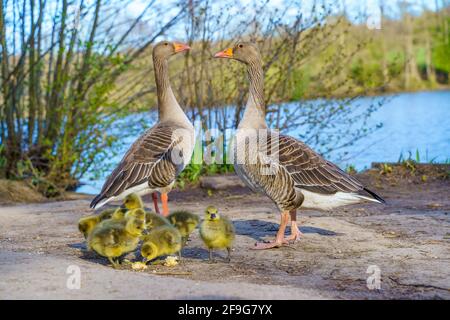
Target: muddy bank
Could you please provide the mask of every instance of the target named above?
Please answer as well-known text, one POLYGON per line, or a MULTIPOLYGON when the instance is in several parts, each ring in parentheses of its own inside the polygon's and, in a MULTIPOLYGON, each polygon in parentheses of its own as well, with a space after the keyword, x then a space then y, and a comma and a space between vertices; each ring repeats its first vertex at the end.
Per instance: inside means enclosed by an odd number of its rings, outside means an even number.
MULTIPOLYGON (((81 216, 91 213, 88 207, 91 197, 87 196, 77 200, 47 203, 0 206, 0 298, 143 298, 147 299, 214 298, 300 299, 304 298, 345 299, 365 298, 370 299, 393 298, 450 299, 450 181, 445 178, 435 178, 430 172, 424 180, 421 174, 398 176, 391 173, 381 173, 376 169, 358 176, 388 201, 387 205, 362 204, 342 208, 329 212, 300 210, 299 219, 304 237, 296 244, 268 251, 249 250, 255 241, 272 238, 277 230, 279 216, 273 204, 263 196, 253 194, 243 187, 237 187, 214 191, 198 188, 171 192, 170 209, 188 209, 201 215, 206 205, 215 205, 235 223, 237 236, 231 263, 220 260, 226 253, 221 251, 215 264, 206 263, 208 254, 195 231, 183 253, 184 261, 176 267, 151 266, 147 271, 138 272, 130 269, 112 270, 106 260, 86 251, 82 236, 78 233, 76 223, 81 216), (80 290, 69 290, 66 286, 67 277, 66 270, 69 265, 80 266, 82 283, 80 290), (370 265, 376 265, 381 273, 381 290, 369 290, 366 285, 367 270, 370 265)), ((150 199, 146 198, 146 204, 150 206, 150 199)))
POLYGON ((42 202, 47 200, 42 194, 32 188, 26 183, 22 181, 17 181, 2 179, 0 179, 0 205, 12 204, 17 203, 25 203, 42 202))

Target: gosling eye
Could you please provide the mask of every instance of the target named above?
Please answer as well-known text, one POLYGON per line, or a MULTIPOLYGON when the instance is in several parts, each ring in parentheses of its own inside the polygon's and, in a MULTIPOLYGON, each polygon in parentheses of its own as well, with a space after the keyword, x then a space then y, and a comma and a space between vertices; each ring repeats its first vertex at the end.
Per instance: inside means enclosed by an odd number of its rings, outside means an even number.
POLYGON ((243 45, 241 44, 238 45, 239 48, 243 48, 243 45))
POLYGON ((169 44, 166 42, 163 44, 166 46, 169 44))

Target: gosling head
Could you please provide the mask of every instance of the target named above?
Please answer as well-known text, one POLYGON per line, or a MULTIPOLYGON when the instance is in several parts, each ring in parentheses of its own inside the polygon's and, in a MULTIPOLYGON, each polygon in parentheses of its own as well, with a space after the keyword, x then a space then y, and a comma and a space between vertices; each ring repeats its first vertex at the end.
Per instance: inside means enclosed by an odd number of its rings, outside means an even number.
POLYGON ((143 204, 142 200, 140 196, 134 193, 127 195, 124 200, 123 205, 126 209, 130 210, 139 208, 143 208, 143 204))
POLYGON ((181 238, 179 235, 175 234, 174 233, 167 230, 160 236, 165 240, 164 242, 167 247, 168 248, 172 251, 177 251, 181 250, 181 238))
POLYGON ((163 58, 167 59, 171 56, 178 53, 188 50, 191 50, 189 46, 185 44, 177 42, 166 41, 162 41, 160 42, 154 46, 153 51, 153 57, 156 58, 163 58))
POLYGON ((128 219, 134 219, 139 220, 145 223, 145 211, 141 208, 136 208, 138 209, 133 209, 128 211, 125 215, 125 218, 128 219))
POLYGON ((208 220, 212 221, 220 219, 220 217, 218 213, 218 209, 216 207, 212 206, 208 206, 205 211, 205 219, 208 220))
POLYGON ((141 253, 142 257, 148 261, 155 259, 158 255, 158 247, 153 242, 147 241, 146 243, 145 241, 141 248, 141 253))
POLYGON ((95 225, 95 221, 92 219, 81 219, 78 224, 78 227, 79 231, 83 234, 85 238, 87 238, 89 234, 94 227, 95 225))
POLYGON ((119 220, 124 218, 127 211, 127 209, 123 208, 117 208, 114 212, 111 217, 112 219, 119 220))
POLYGON ((145 229, 145 221, 139 219, 133 218, 132 218, 128 220, 126 224, 126 231, 133 236, 137 236, 135 237, 141 236, 145 229))
POLYGON ((225 58, 237 60, 243 63, 248 64, 257 63, 261 61, 261 57, 260 52, 258 48, 254 43, 248 42, 239 42, 233 47, 231 47, 219 52, 214 55, 215 58, 225 58))

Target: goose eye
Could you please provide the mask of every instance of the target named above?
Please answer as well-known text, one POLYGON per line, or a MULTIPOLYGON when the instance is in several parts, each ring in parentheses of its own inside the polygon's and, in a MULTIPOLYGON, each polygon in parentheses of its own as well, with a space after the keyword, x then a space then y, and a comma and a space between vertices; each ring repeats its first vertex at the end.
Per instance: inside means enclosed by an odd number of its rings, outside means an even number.
POLYGON ((163 44, 166 46, 169 44, 166 42, 163 44))
POLYGON ((243 48, 243 45, 241 44, 240 43, 238 47, 240 48, 243 48))

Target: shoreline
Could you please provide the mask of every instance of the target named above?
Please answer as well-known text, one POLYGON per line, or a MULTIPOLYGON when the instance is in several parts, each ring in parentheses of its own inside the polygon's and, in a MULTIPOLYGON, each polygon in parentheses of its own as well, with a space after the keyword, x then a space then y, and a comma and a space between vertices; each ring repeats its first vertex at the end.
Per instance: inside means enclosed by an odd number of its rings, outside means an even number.
MULTIPOLYGON (((402 90, 396 91, 397 90, 378 92, 371 92, 367 94, 361 95, 363 94, 346 96, 342 95, 330 96, 326 97, 320 96, 310 97, 303 99, 293 100, 275 103, 271 103, 267 106, 274 105, 293 103, 300 102, 305 102, 317 100, 333 100, 354 99, 363 98, 386 97, 393 97, 397 95, 405 94, 426 93, 445 92, 450 91, 450 85, 447 86, 442 88, 428 89, 423 89, 403 91, 402 90)), ((135 114, 147 112, 155 112, 156 105, 152 105, 150 108, 146 107, 147 108, 132 110, 130 114, 135 114)), ((234 107, 229 105, 222 105, 213 108, 221 108, 234 107)), ((192 109, 186 109, 190 111, 192 109)))
MULTIPOLYGON (((46 198, 28 185, 26 181, 0 179, 0 207, 3 205, 26 204, 39 203, 49 203, 61 201, 80 200, 94 197, 97 193, 90 193, 74 191, 75 190, 66 191, 58 197, 50 198, 46 198), (5 197, 6 193, 20 193, 25 196, 23 201, 15 201, 13 197, 5 197), (9 191, 5 186, 11 184, 12 186, 9 191)), ((403 177, 407 172, 404 163, 392 162, 372 162, 371 167, 358 171, 352 171, 350 174, 358 176, 362 176, 376 172, 382 172, 385 165, 393 169, 406 171, 402 173, 403 177)), ((413 162, 414 167, 420 171, 429 172, 433 175, 439 172, 440 175, 444 175, 446 171, 450 172, 450 163, 417 163, 413 162)), ((222 177, 226 180, 228 176, 232 179, 237 178, 236 174, 231 172, 222 174, 208 175, 201 176, 199 181, 192 183, 187 183, 184 188, 174 187, 173 192, 175 191, 181 193, 185 192, 185 190, 202 188, 202 179, 207 179, 215 177, 222 177)), ((76 189, 89 184, 81 183, 76 189)))

